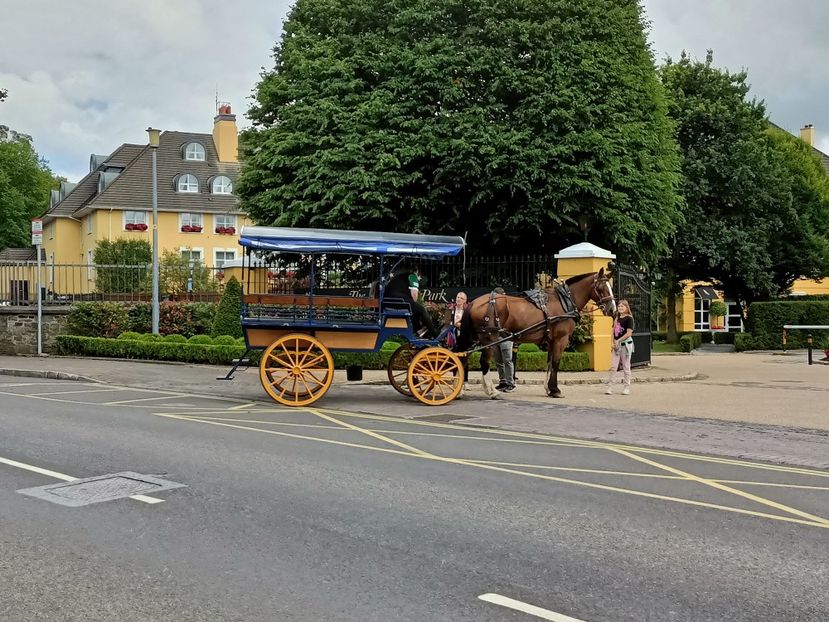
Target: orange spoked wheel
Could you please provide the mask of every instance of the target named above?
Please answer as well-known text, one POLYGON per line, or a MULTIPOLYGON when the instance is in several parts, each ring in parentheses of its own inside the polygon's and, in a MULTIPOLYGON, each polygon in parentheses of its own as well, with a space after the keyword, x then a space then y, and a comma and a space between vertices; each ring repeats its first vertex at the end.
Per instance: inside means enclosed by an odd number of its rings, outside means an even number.
POLYGON ((322 397, 328 390, 333 380, 334 372, 333 359, 328 349, 318 340, 310 335, 298 334, 290 334, 282 337, 270 345, 265 351, 260 362, 260 380, 266 392, 277 402, 284 405, 298 407, 310 405, 322 397))
POLYGON ((409 344, 403 344, 393 353, 389 360, 387 371, 390 384, 400 393, 408 397, 413 396, 408 385, 408 368, 415 354, 409 344))
POLYGON ((456 398, 463 388, 463 368, 460 358, 454 353, 446 349, 438 347, 428 347, 415 354, 409 367, 407 375, 407 385, 413 396, 424 404, 436 406, 445 404, 456 398))

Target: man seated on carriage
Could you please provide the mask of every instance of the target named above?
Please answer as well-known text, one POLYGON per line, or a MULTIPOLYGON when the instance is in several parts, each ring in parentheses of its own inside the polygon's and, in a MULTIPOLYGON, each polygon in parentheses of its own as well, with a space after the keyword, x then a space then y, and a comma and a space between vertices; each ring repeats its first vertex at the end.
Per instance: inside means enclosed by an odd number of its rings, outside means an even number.
POLYGON ((437 337, 439 332, 434 325, 430 315, 424 306, 417 302, 420 285, 419 268, 415 265, 403 264, 397 269, 385 288, 384 299, 395 298, 404 300, 410 306, 415 331, 420 334, 423 330, 428 337, 433 339, 437 337))

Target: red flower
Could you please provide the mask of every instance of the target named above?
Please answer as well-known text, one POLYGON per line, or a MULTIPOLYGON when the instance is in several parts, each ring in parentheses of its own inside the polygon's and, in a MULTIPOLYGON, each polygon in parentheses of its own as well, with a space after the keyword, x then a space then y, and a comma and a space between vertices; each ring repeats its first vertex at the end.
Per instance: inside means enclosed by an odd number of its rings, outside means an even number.
POLYGON ((135 230, 135 224, 133 223, 128 223, 124 226, 127 231, 131 231, 135 230))
POLYGON ((135 229, 141 231, 145 231, 148 229, 148 225, 146 224, 140 223, 142 224, 137 224, 135 225, 135 229))
POLYGON ((227 227, 224 231, 228 234, 235 235, 236 231, 235 227, 227 227))

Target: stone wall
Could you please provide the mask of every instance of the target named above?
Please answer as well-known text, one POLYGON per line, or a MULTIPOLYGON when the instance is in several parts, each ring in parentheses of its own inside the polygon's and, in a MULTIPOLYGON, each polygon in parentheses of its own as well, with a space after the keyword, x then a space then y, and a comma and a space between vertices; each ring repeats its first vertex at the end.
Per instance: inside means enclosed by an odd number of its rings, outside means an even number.
MULTIPOLYGON (((7 355, 30 354, 37 354, 37 307, 27 307, 0 306, 0 354, 7 355)), ((44 353, 55 352, 57 336, 65 332, 69 307, 43 307, 42 314, 43 329, 42 336, 44 353)))

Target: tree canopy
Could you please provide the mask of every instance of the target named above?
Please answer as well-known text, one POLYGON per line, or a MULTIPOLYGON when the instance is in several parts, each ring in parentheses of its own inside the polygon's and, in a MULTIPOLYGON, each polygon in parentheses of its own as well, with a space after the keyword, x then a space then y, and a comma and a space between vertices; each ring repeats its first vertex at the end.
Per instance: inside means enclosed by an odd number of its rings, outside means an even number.
POLYGON ((556 250, 583 237, 581 231, 589 229, 591 240, 647 262, 664 252, 679 217, 678 156, 662 90, 646 40, 641 9, 637 0, 520 0, 508 3, 486 0, 297 0, 275 50, 275 67, 262 75, 249 116, 254 124, 242 137, 245 164, 237 188, 245 209, 261 224, 463 234, 467 230, 471 247, 480 250, 556 250))
POLYGON ((53 185, 53 177, 45 161, 39 158, 31 144, 25 138, 0 143, 0 221, 3 225, 0 229, 0 248, 30 246, 30 220, 43 214, 49 206, 50 191, 53 185))
POLYGON ((769 129, 763 102, 748 99, 749 87, 746 72, 732 73, 714 66, 711 52, 703 62, 684 55, 677 62, 667 61, 660 74, 670 99, 669 113, 677 125, 677 138, 682 156, 682 192, 685 200, 684 225, 678 229, 666 267, 675 284, 679 279, 714 280, 722 284, 728 295, 744 302, 770 297, 788 288, 797 276, 826 274, 829 263, 826 201, 829 197, 826 175, 810 147, 784 132, 769 129))

